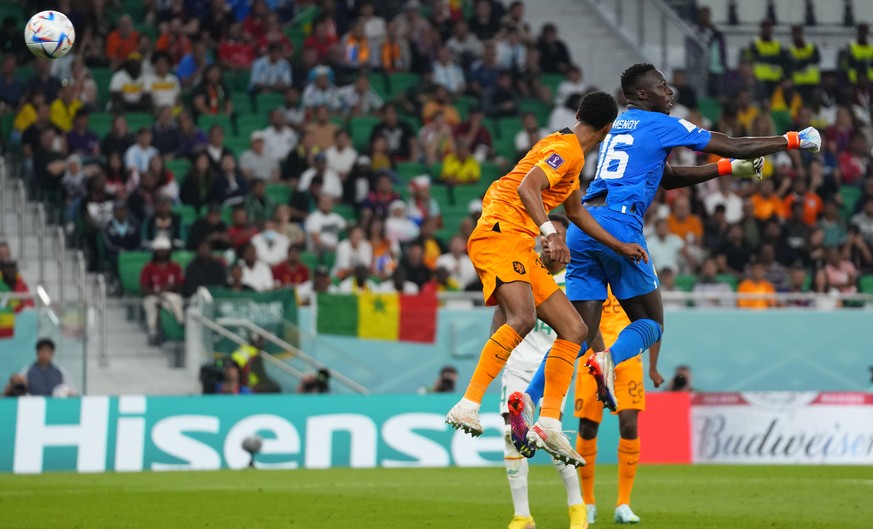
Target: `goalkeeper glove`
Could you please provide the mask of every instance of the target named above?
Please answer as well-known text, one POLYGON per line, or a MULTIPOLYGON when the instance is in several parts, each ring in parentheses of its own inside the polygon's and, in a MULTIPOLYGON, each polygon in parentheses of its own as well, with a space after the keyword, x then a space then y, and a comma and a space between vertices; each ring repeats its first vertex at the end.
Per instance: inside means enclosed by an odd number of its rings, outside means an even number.
POLYGON ((795 149, 809 150, 813 152, 819 152, 822 141, 819 131, 812 127, 808 127, 799 132, 792 131, 784 135, 788 142, 788 150, 795 149))
POLYGON ((719 176, 730 175, 746 178, 753 178, 762 179, 762 169, 764 161, 763 157, 759 157, 754 159, 732 159, 722 158, 717 163, 719 176))

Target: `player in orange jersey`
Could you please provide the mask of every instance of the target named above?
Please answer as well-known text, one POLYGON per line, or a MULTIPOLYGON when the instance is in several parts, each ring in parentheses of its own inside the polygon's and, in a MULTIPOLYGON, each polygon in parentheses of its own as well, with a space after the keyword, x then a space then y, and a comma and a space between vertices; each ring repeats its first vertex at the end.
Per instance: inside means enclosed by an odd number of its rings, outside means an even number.
POLYGON ((557 337, 546 361, 543 403, 540 417, 530 430, 531 444, 544 449, 556 459, 579 466, 585 462, 572 447, 562 431, 560 422, 561 404, 572 378, 575 362, 588 331, 585 325, 538 257, 535 248, 537 234, 542 235, 543 249, 553 262, 568 263, 569 251, 548 217, 550 211, 563 203, 569 221, 617 253, 635 261, 648 261, 648 255, 640 245, 621 242, 602 229, 582 206, 579 182, 585 154, 603 140, 617 114, 617 105, 612 96, 604 92, 592 92, 584 97, 577 112, 575 126, 549 135, 537 142, 513 170, 490 186, 483 201, 483 212, 468 242, 468 252, 483 284, 483 293, 487 305, 500 305, 495 314, 495 331, 486 343, 463 399, 451 409, 446 418, 448 424, 478 437, 482 432, 478 411, 486 389, 505 364, 510 354, 534 326, 537 316, 554 330, 557 337))
MULTIPOLYGON (((618 496, 614 517, 616 523, 637 523, 641 520, 630 508, 630 497, 639 460, 640 444, 637 425, 639 412, 645 411, 645 398, 642 357, 638 356, 617 366, 615 370, 615 392, 619 396, 618 409, 620 439, 618 451, 618 496)), ((595 522, 597 510, 595 502, 594 485, 598 429, 603 417, 603 405, 598 399, 598 388, 595 378, 581 374, 576 379, 574 415, 579 418, 579 428, 575 448, 586 460, 586 466, 578 469, 589 525, 595 522)), ((630 321, 610 288, 603 304, 599 331, 582 361, 587 361, 593 351, 606 350, 630 321)), ((650 349, 650 366, 649 375, 657 388, 663 383, 663 377, 656 371, 660 342, 656 342, 650 349)))

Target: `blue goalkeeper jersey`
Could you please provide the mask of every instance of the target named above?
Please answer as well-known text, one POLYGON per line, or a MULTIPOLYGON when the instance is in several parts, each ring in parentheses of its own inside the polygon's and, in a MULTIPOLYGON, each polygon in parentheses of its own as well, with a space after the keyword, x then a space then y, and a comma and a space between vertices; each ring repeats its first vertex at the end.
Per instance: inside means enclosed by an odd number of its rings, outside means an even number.
POLYGON ((694 125, 686 120, 668 116, 662 113, 631 108, 617 117, 609 133, 601 144, 595 178, 589 186, 583 201, 605 196, 608 208, 627 214, 636 219, 641 229, 643 215, 651 203, 662 178, 665 162, 673 147, 682 146, 701 151, 710 141, 711 133, 694 125))

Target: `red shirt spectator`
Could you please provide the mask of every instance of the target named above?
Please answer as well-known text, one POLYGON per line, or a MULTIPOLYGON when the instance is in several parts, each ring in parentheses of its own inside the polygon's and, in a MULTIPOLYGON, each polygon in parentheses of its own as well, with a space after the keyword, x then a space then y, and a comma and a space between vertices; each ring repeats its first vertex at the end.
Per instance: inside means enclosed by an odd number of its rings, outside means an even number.
POLYGON ((238 23, 234 23, 230 28, 227 35, 221 40, 218 49, 218 56, 220 61, 227 67, 237 69, 246 69, 250 68, 256 57, 255 50, 253 46, 242 37, 242 26, 238 23))
POLYGON ((175 290, 175 286, 181 287, 184 282, 181 266, 177 263, 172 261, 162 262, 157 262, 151 259, 144 267, 141 272, 140 279, 140 285, 143 292, 161 292, 169 290, 175 290))
POLYGON ((327 59, 330 49, 338 43, 338 37, 334 34, 330 34, 329 27, 325 21, 317 23, 313 32, 305 41, 303 45, 304 49, 310 48, 315 50, 318 57, 318 63, 325 63, 327 59))
POLYGON ((272 271, 274 279, 282 286, 292 286, 302 284, 309 280, 310 274, 309 268, 304 263, 298 263, 293 265, 285 261, 273 267, 272 271))

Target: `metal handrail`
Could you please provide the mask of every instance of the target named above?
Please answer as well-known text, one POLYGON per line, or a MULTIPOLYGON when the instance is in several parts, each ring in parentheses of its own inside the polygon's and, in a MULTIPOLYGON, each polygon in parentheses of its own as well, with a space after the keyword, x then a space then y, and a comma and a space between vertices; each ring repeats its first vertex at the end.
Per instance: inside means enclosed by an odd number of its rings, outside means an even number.
POLYGON ((100 366, 105 367, 109 365, 109 360, 107 352, 107 330, 105 321, 106 319, 106 281, 103 274, 98 274, 96 278, 95 289, 95 300, 97 323, 99 328, 100 344, 98 352, 98 360, 100 366))
MULTIPOLYGON (((250 345, 247 340, 235 333, 227 329, 220 324, 200 314, 189 314, 190 317, 211 330, 239 345, 250 345)), ((259 349, 258 352, 260 357, 283 371, 299 380, 303 378, 305 374, 284 362, 280 361, 264 351, 259 349)))
POLYGON ((23 219, 24 213, 26 206, 26 192, 24 182, 21 180, 16 180, 16 214, 18 226, 18 255, 22 260, 24 256, 25 243, 24 226, 25 223, 23 219))
POLYGON ((57 269, 58 281, 58 293, 57 295, 60 302, 63 302, 65 298, 65 269, 64 271, 66 256, 66 235, 63 227, 58 226, 55 230, 56 253, 56 257, 55 261, 57 269))
POLYGON ((74 278, 77 294, 78 301, 81 303, 85 303, 85 291, 86 269, 86 264, 83 251, 78 249, 75 254, 75 269, 74 278))
MULTIPOLYGON (((215 321, 220 325, 238 327, 244 328, 259 335, 271 343, 294 354, 300 360, 310 366, 317 369, 327 368, 327 366, 308 355, 298 348, 267 330, 247 320, 232 318, 221 318, 215 321)), ((331 369, 331 377, 339 381, 357 392, 365 395, 371 393, 367 388, 335 370, 331 369)))
POLYGON ((38 275, 40 284, 45 284, 45 237, 46 221, 45 206, 41 203, 37 203, 35 209, 35 227, 37 242, 38 275))

